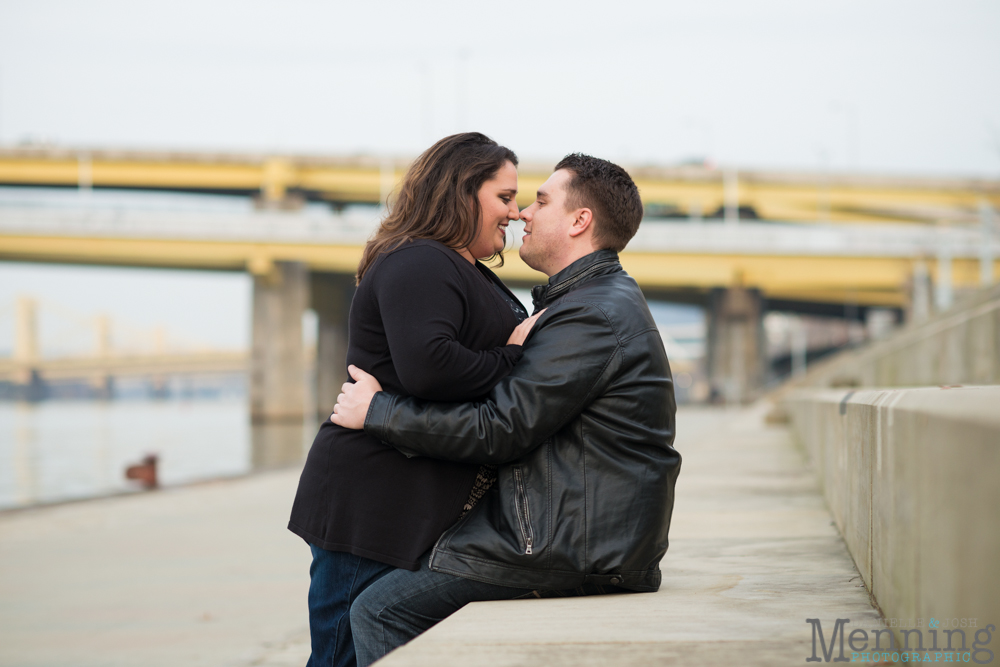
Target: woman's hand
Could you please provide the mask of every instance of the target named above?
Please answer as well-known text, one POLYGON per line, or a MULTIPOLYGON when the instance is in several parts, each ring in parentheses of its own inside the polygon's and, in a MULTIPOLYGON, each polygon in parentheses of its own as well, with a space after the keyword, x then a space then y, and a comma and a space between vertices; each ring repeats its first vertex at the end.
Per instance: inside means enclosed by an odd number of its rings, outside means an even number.
POLYGON ((374 395, 382 390, 380 383, 371 375, 353 365, 349 365, 348 370, 355 383, 344 383, 342 387, 342 393, 338 395, 337 401, 333 413, 330 417, 330 421, 346 428, 358 430, 363 428, 369 407, 374 395))
POLYGON ((536 321, 545 312, 546 308, 529 317, 520 323, 512 332, 507 342, 508 345, 514 344, 519 345, 523 344, 536 321))

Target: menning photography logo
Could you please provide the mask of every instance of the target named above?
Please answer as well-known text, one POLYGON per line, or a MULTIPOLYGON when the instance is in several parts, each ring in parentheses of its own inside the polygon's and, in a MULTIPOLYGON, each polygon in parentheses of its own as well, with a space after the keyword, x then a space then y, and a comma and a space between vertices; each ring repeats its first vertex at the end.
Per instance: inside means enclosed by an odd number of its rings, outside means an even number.
POLYGON ((994 652, 987 648, 996 629, 996 625, 979 626, 978 619, 931 619, 925 624, 923 619, 886 619, 877 625, 862 625, 849 630, 850 619, 836 619, 828 641, 819 618, 804 619, 812 627, 812 653, 805 662, 856 662, 869 664, 889 662, 928 662, 992 664, 994 652), (900 636, 904 646, 897 646, 894 631, 900 636), (967 643, 967 633, 972 636, 971 648, 967 643), (845 637, 850 656, 845 653, 845 637))

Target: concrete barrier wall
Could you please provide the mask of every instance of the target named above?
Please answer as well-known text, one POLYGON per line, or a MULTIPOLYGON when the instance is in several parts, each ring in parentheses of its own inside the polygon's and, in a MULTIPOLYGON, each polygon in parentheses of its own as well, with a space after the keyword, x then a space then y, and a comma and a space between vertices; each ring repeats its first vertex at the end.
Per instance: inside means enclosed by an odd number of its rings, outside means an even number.
POLYGON ((817 365, 799 384, 818 386, 889 387, 967 384, 1000 384, 1000 284, 968 296, 949 310, 923 323, 908 326, 886 340, 858 350, 843 353, 817 365))
MULTIPOLYGON (((977 619, 978 629, 992 623, 1000 626, 1000 386, 989 387, 843 390, 802 389, 785 396, 784 403, 794 431, 815 467, 831 511, 867 586, 887 619, 977 619)), ((966 630, 970 647, 975 632, 966 630)))

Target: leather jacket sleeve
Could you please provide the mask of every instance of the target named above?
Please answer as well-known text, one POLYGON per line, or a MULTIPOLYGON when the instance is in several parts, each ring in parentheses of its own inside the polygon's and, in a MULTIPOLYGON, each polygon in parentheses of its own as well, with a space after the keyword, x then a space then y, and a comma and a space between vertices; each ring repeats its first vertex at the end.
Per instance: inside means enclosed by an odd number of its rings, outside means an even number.
POLYGON ((376 394, 369 408, 364 427, 367 433, 392 445, 408 456, 418 455, 447 460, 474 463, 502 463, 517 459, 530 452, 574 418, 602 393, 620 360, 620 345, 607 317, 597 305, 584 302, 565 301, 550 309, 540 318, 525 344, 523 357, 510 374, 498 383, 484 401, 449 405, 383 393, 376 394))

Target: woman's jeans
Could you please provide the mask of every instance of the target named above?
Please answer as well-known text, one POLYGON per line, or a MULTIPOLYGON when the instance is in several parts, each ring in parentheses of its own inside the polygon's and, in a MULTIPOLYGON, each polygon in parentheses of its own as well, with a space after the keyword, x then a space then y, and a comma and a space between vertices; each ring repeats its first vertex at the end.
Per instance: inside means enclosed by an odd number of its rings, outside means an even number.
POLYGON ((359 667, 366 667, 396 648, 406 643, 469 603, 474 601, 561 597, 632 592, 618 587, 586 584, 576 589, 562 590, 528 590, 485 583, 430 570, 427 566, 428 554, 424 554, 419 571, 398 569, 377 581, 358 597, 351 610, 351 621, 359 667))
POLYGON ((349 614, 351 606, 357 597, 372 584, 395 569, 389 565, 347 553, 329 551, 310 545, 313 556, 310 572, 311 580, 308 598, 312 652, 306 667, 354 667, 356 661, 349 614))

